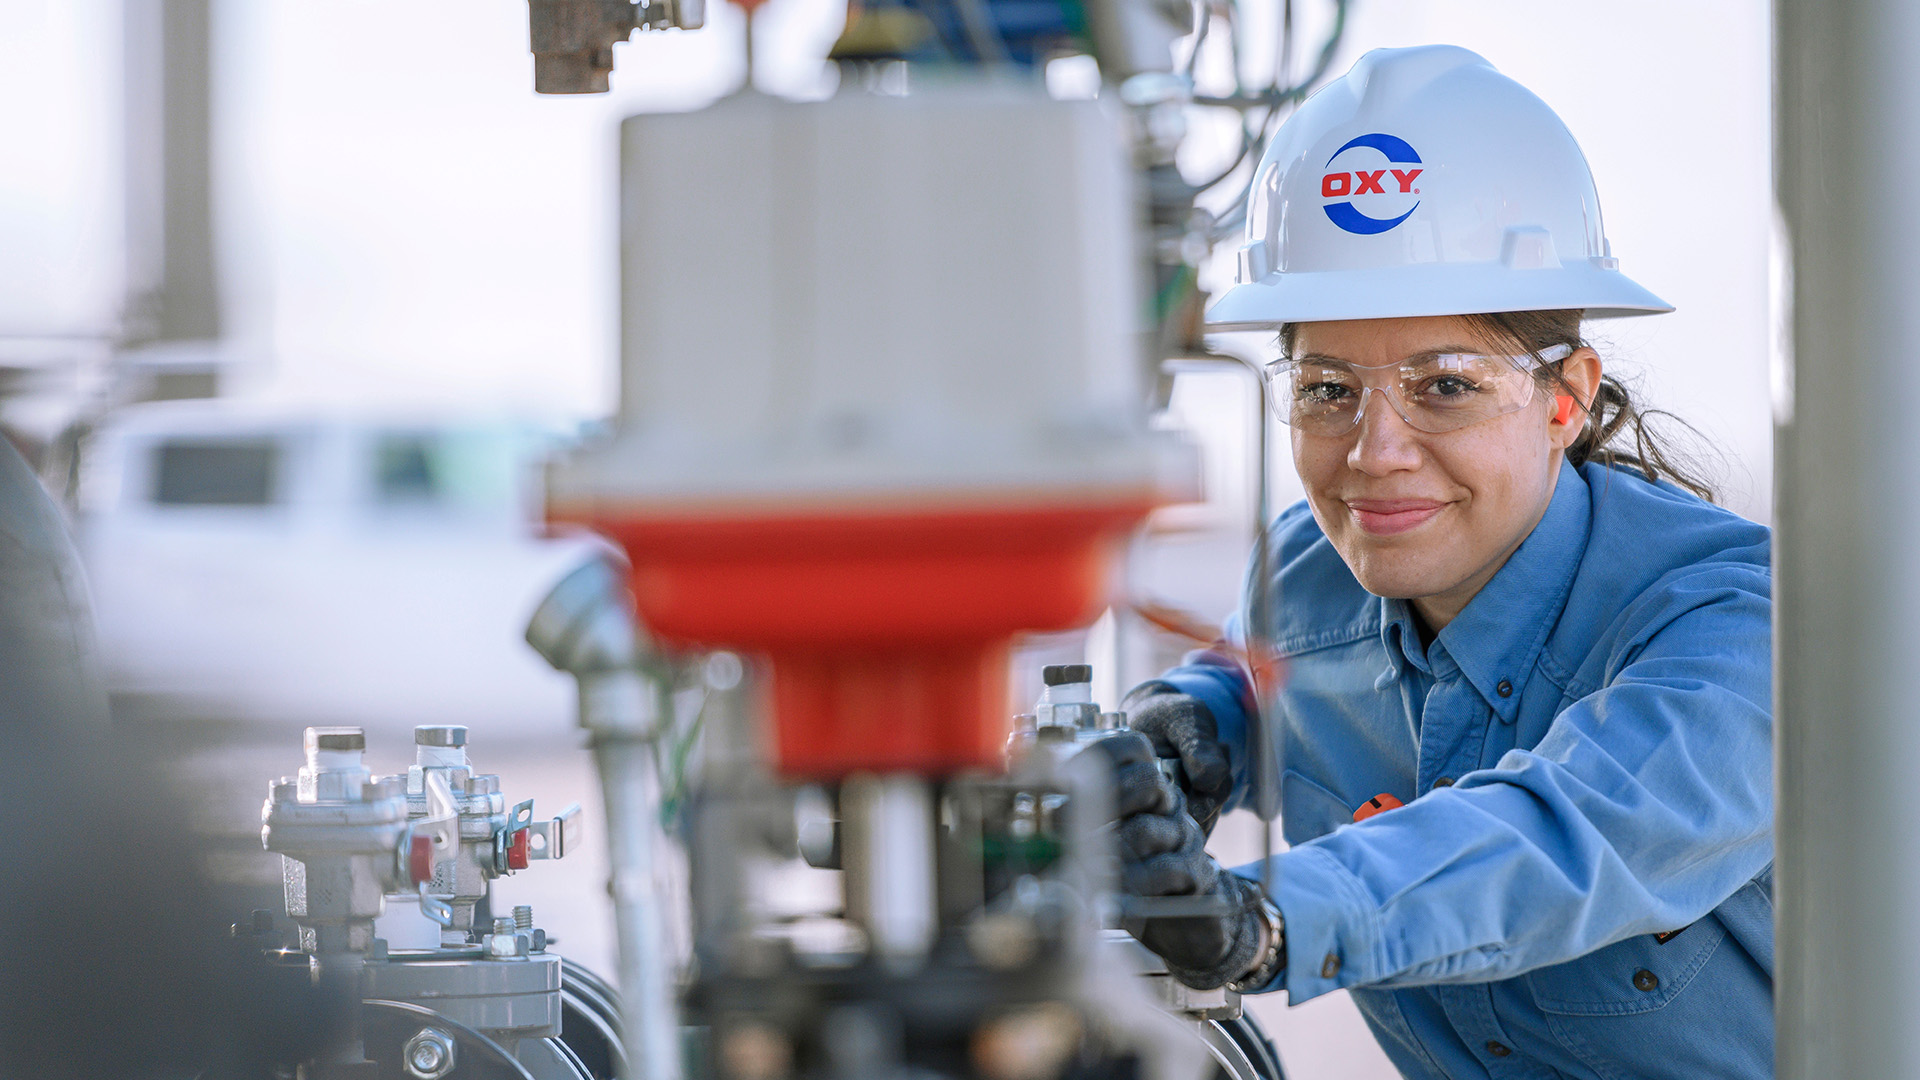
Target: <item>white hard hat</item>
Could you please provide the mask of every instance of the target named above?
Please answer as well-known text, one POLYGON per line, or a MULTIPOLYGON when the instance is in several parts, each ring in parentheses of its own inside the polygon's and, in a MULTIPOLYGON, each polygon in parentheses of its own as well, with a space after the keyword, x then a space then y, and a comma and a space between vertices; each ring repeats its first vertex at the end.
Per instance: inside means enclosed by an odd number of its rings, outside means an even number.
POLYGON ((1280 128, 1256 169, 1248 203, 1248 243, 1240 254, 1238 283, 1208 310, 1211 329, 1256 329, 1292 322, 1582 308, 1594 318, 1669 312, 1674 308, 1620 273, 1604 233, 1591 171, 1569 130, 1545 103, 1471 51, 1449 45, 1368 51, 1347 74, 1316 93, 1280 128))

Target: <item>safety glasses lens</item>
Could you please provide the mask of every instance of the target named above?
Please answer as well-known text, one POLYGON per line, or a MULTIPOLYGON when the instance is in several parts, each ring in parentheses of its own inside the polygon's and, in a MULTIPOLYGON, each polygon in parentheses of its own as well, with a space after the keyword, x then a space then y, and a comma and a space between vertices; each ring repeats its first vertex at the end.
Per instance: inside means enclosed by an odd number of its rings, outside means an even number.
POLYGON ((1355 426, 1370 388, 1388 395, 1393 410, 1415 429, 1431 433, 1447 432, 1524 408, 1531 400, 1535 380, 1523 358, 1462 353, 1427 354, 1387 368, 1364 368, 1323 360, 1282 360, 1267 369, 1271 404, 1282 421, 1311 434, 1342 435, 1355 426))

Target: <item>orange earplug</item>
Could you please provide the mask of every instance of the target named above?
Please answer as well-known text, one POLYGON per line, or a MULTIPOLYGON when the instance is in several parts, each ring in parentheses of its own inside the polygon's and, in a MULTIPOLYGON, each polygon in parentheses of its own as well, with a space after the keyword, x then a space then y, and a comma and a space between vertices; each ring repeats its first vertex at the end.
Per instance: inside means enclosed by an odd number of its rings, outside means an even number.
POLYGON ((1569 424, 1576 404, 1576 399, 1569 395, 1559 395, 1556 399, 1557 404, 1556 421, 1562 425, 1569 424))

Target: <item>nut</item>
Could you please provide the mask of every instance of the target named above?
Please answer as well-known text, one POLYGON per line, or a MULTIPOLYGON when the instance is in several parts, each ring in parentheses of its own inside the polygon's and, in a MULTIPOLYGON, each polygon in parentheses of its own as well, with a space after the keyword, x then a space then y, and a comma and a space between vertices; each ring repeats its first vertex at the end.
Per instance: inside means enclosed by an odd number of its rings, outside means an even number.
POLYGON ((495 918, 492 931, 483 938, 488 960, 513 960, 527 957, 531 950, 531 934, 517 932, 514 922, 511 918, 495 918))
POLYGON ((332 751, 364 751, 366 746, 365 734, 363 728, 353 727, 315 727, 306 729, 306 737, 312 749, 332 751))
POLYGON ((418 1080, 441 1080, 452 1072, 454 1067, 456 1045, 452 1037, 438 1028, 422 1028, 402 1048, 402 1062, 405 1074, 418 1080))
POLYGON ((453 748, 466 746, 468 729, 461 725, 425 725, 414 728, 415 745, 453 748))

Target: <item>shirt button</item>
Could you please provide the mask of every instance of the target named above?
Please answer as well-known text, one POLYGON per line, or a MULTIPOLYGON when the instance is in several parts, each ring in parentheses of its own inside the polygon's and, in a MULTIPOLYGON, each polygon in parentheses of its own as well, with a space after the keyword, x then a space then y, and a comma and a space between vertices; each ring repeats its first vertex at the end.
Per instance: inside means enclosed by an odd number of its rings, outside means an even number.
POLYGON ((1635 988, 1643 992, 1651 992, 1659 988, 1659 979, 1655 974, 1646 969, 1640 969, 1635 972, 1632 978, 1632 983, 1635 988))
POLYGON ((1510 681, 1502 679, 1497 685, 1496 689, 1499 696, 1503 698, 1507 698, 1511 696, 1513 692, 1513 687, 1510 681))
POLYGON ((1432 785, 1432 789, 1439 789, 1453 786, 1455 782, 1453 778, 1444 776, 1435 780, 1432 785))
POLYGON ((1493 1056, 1503 1058, 1510 1055, 1512 1052, 1511 1048, 1497 1041, 1490 1040, 1486 1044, 1487 1051, 1493 1056))
POLYGON ((1337 976, 1341 968, 1341 960, 1336 954, 1330 953, 1325 956, 1319 975, 1324 979, 1332 979, 1337 976))

